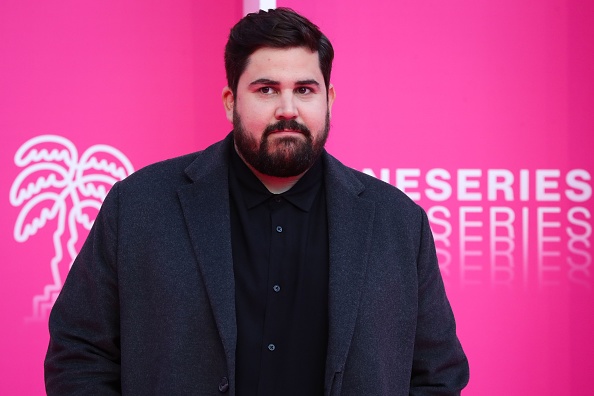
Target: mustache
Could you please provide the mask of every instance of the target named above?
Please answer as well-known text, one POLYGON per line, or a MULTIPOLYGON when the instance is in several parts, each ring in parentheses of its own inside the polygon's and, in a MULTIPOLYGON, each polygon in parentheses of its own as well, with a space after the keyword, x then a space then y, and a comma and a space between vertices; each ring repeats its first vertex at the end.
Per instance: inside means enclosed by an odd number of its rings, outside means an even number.
POLYGON ((280 120, 277 122, 266 127, 263 134, 263 138, 265 138, 271 134, 276 131, 283 130, 287 129, 297 131, 303 134, 307 137, 311 136, 310 130, 304 125, 299 123, 293 119, 289 120, 280 120))

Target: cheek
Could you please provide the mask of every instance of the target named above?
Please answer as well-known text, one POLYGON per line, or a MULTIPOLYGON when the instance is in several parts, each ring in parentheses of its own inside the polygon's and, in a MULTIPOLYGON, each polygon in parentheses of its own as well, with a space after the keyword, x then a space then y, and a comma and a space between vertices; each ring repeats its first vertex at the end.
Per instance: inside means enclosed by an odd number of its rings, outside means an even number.
POLYGON ((242 121, 244 129, 248 131, 252 135, 257 137, 261 135, 264 129, 266 128, 267 124, 261 120, 257 118, 251 117, 242 117, 242 121))
POLYGON ((244 103, 243 106, 239 106, 237 110, 241 118, 244 128, 245 128, 253 132, 260 132, 265 129, 269 122, 270 117, 267 116, 267 112, 263 106, 259 106, 251 105, 251 107, 249 103, 244 103))
POLYGON ((322 105, 313 112, 308 113, 303 115, 303 120, 309 129, 314 133, 316 133, 323 130, 325 126, 326 122, 326 107, 325 103, 322 105), (323 109, 323 111, 320 110, 323 109))

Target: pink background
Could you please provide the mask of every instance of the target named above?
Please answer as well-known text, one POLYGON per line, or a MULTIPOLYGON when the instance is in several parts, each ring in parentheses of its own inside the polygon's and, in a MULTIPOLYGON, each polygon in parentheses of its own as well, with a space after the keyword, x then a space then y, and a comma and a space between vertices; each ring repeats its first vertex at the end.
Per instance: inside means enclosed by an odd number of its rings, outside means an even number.
MULTIPOLYGON (((430 212, 444 278, 458 322, 459 334, 471 363, 471 380, 465 395, 587 395, 594 370, 594 304, 592 268, 592 247, 594 115, 594 4, 565 0, 529 1, 375 1, 277 1, 277 6, 290 6, 316 22, 333 42, 336 54, 332 79, 337 91, 328 150, 349 165, 400 186, 430 212), (508 189, 490 199, 489 172, 499 169, 514 178, 508 189), (450 176, 439 185, 451 187, 450 195, 428 177, 438 168, 450 176), (461 179, 465 168, 478 176, 461 179), (528 182, 522 186, 520 174, 528 174, 528 182), (568 181, 576 169, 582 177, 568 181), (426 191, 441 193, 441 201, 426 191), (466 222, 459 220, 468 211, 466 222)), ((43 394, 43 359, 48 340, 46 319, 33 317, 33 300, 52 280, 50 262, 55 253, 51 238, 57 223, 51 220, 25 242, 14 241, 14 227, 23 206, 13 206, 9 199, 10 187, 23 169, 14 164, 15 153, 27 140, 40 135, 59 135, 72 141, 80 155, 91 146, 104 143, 122 152, 136 169, 162 159, 197 150, 223 137, 230 129, 219 99, 225 83, 222 54, 229 28, 242 16, 243 1, 198 2, 189 0, 146 2, 135 0, 97 2, 20 0, 0 3, 0 130, 4 141, 0 148, 0 223, 3 258, 0 265, 1 361, 0 394, 43 394)), ((84 227, 79 227, 79 246, 84 237, 84 227)), ((69 267, 67 258, 60 264, 63 271, 69 267)))

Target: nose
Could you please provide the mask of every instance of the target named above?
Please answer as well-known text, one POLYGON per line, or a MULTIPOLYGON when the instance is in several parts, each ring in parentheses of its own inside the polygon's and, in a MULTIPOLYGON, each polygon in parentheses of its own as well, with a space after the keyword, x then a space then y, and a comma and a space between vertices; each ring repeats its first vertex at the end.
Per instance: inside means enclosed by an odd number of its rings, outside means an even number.
POLYGON ((279 103, 277 108, 275 114, 276 119, 294 119, 298 117, 298 112, 293 93, 289 91, 290 92, 282 92, 279 96, 279 103))

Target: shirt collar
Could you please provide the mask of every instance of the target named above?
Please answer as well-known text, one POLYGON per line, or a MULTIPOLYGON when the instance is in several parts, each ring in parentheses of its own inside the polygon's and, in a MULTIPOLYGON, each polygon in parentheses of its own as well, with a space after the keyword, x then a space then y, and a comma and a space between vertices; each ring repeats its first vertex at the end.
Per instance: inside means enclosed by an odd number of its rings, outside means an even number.
POLYGON ((245 204, 248 210, 257 206, 272 198, 281 197, 303 211, 308 212, 311 207, 318 192, 322 185, 323 175, 323 163, 321 155, 314 164, 297 182, 292 188, 285 192, 280 194, 272 194, 248 167, 239 156, 233 147, 231 151, 230 169, 233 177, 237 180, 245 204))

